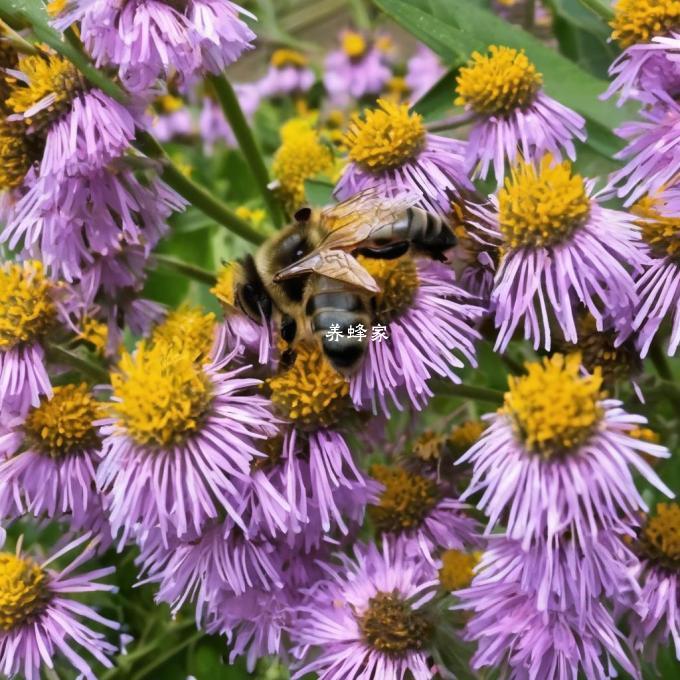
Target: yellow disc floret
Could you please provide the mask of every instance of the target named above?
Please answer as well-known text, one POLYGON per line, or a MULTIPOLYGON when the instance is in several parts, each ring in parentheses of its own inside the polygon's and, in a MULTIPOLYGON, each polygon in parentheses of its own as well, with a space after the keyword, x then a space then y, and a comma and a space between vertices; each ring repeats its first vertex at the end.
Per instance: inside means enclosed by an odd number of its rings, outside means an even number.
POLYGON ((505 186, 499 191, 499 226, 509 248, 546 247, 563 242, 587 220, 590 208, 590 202, 583 177, 572 173, 571 164, 567 161, 555 165, 551 155, 545 155, 537 169, 531 162, 521 162, 512 169, 511 176, 505 179, 505 186))
POLYGON ((14 189, 21 184, 32 163, 31 145, 27 139, 25 126, 21 123, 11 123, 0 120, 0 192, 7 189, 14 189))
POLYGON ((444 435, 439 434, 432 431, 425 431, 414 442, 412 448, 412 455, 422 461, 436 461, 440 458, 446 441, 444 435))
POLYGON ((384 488, 379 497, 377 505, 369 505, 368 511, 370 517, 380 532, 402 532, 417 528, 437 502, 438 496, 436 483, 425 476, 410 472, 401 467, 391 467, 383 465, 373 465, 370 469, 371 476, 382 484, 384 488))
POLYGON ((99 440, 94 422, 103 416, 102 405, 94 399, 86 384, 60 386, 54 387, 52 398, 42 398, 39 406, 29 411, 24 424, 24 431, 31 445, 44 454, 54 458, 58 458, 74 453, 97 447, 99 440))
POLYGON ((194 352, 195 356, 203 360, 207 360, 215 338, 216 320, 215 313, 205 313, 200 308, 184 305, 177 309, 171 311, 162 323, 158 324, 153 330, 151 336, 151 342, 165 342, 176 347, 180 351, 185 350, 189 352, 194 352))
POLYGON ((524 52, 508 47, 492 45, 489 49, 489 56, 474 51, 467 66, 460 69, 457 79, 457 91, 456 105, 469 107, 476 112, 487 114, 506 114, 514 110, 525 108, 533 103, 542 85, 542 76, 524 52))
POLYGON ((299 344, 296 348, 296 360, 292 367, 267 380, 266 383, 271 393, 271 399, 280 415, 293 421, 300 427, 311 429, 334 426, 347 411, 348 405, 349 384, 345 380, 329 363, 317 345, 299 344))
POLYGON ((479 552, 469 553, 458 550, 450 549, 443 552, 441 558, 442 562, 442 566, 439 571, 439 579, 441 588, 446 591, 452 591, 467 587, 472 581, 474 574, 474 568, 478 563, 481 556, 479 552))
POLYGON ((360 263, 373 277, 380 288, 380 292, 375 296, 376 316, 381 322, 388 323, 396 319, 412 307, 419 285, 418 271, 414 260, 407 255, 393 260, 374 258, 359 257, 360 263))
POLYGON ((665 567, 676 570, 680 570, 680 505, 674 502, 669 503, 659 503, 656 508, 656 512, 654 516, 649 517, 640 537, 640 542, 646 556, 656 560, 665 567))
POLYGON ((352 59, 360 59, 366 53, 368 45, 362 34, 354 31, 345 31, 342 36, 342 48, 345 54, 352 59))
POLYGON ((194 349, 182 348, 163 342, 156 342, 150 345, 140 342, 134 354, 124 353, 117 370, 110 375, 115 400, 111 405, 111 410, 118 419, 120 428, 138 444, 153 446, 168 446, 181 443, 198 430, 209 408, 212 396, 210 380, 196 361, 197 357, 194 349))
POLYGON ((409 113, 409 104, 399 104, 381 99, 378 102, 378 108, 367 110, 364 119, 357 115, 353 117, 350 127, 345 136, 345 142, 349 152, 349 158, 370 172, 378 173, 399 167, 416 157, 424 147, 426 140, 426 131, 420 115, 416 113, 409 113))
POLYGON ((272 55, 270 64, 276 68, 283 68, 289 66, 300 68, 307 66, 309 60, 306 55, 296 50, 290 49, 277 49, 272 55))
POLYGON ((51 598, 48 588, 48 576, 43 569, 28 558, 22 558, 7 552, 0 552, 0 631, 8 632, 24 624, 29 624, 37 618, 51 598))
POLYGON ((527 364, 527 375, 509 377, 509 389, 505 396, 503 411, 510 417, 516 434, 527 450, 537 453, 547 458, 569 452, 584 443, 596 430, 604 414, 599 402, 606 396, 602 391, 602 375, 598 367, 592 375, 583 375, 580 370, 581 354, 562 355, 556 354, 540 363, 527 364))
POLYGON ((108 343, 108 334, 109 330, 107 324, 101 321, 91 317, 87 317, 81 322, 78 337, 93 347, 97 355, 101 356, 105 356, 108 343))
POLYGON ((624 48, 634 44, 650 42, 653 37, 670 33, 671 30, 680 28, 680 0, 618 0, 614 7, 614 17, 610 24, 612 28, 612 37, 624 48))
POLYGON ((224 264, 218 272, 216 285, 210 291, 222 304, 226 312, 231 312, 236 306, 236 301, 235 294, 237 282, 243 278, 244 274, 242 265, 236 261, 232 261, 224 264))
POLYGON ((54 322, 56 317, 56 309, 51 296, 53 285, 45 276, 41 263, 36 260, 22 263, 7 263, 0 268, 0 351, 6 351, 21 343, 29 343, 41 338, 54 322))
POLYGON ((483 433, 486 428, 485 424, 481 421, 477 420, 470 420, 462 423, 454 427, 449 434, 446 441, 448 447, 452 455, 459 456, 466 452, 472 445, 476 443, 483 433))
POLYGON ((647 195, 630 208, 632 212, 641 218, 635 222, 641 229, 642 237, 656 256, 661 257, 668 256, 676 258, 680 256, 680 218, 663 214, 661 210, 661 202, 658 197, 647 195))

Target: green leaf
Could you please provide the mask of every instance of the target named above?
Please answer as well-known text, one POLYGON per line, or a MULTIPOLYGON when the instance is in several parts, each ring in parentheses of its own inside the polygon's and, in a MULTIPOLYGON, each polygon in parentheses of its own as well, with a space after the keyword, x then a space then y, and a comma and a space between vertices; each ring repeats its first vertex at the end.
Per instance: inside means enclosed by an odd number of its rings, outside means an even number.
POLYGON ((314 206, 325 206, 333 203, 333 193, 334 185, 326 181, 318 179, 305 180, 305 195, 308 202, 314 206))
POLYGON ((457 73, 460 67, 456 66, 446 72, 414 105, 414 109, 424 117, 425 121, 439 120, 448 115, 453 108, 454 90, 457 73))

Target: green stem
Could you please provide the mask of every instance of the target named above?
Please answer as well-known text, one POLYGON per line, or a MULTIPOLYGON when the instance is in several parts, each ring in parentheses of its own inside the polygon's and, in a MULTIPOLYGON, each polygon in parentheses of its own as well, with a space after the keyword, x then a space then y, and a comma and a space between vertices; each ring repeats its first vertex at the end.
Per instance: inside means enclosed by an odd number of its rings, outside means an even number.
POLYGON ((202 631, 198 631, 180 643, 172 647, 163 653, 158 655, 151 661, 133 676, 131 680, 140 680, 146 677, 154 670, 176 655, 181 651, 195 642, 206 634, 202 631))
POLYGON ((251 130, 246 120, 233 87, 223 75, 217 76, 208 77, 214 89, 222 108, 242 151, 251 171, 253 177, 262 196, 273 223, 279 229, 283 223, 283 216, 279 206, 274 196, 268 187, 269 181, 269 176, 261 154, 251 130))
POLYGON ((369 14, 363 0, 350 0, 350 3, 354 20, 357 28, 366 31, 370 30, 371 26, 371 22, 369 14))
POLYGON ((87 358, 63 347, 59 345, 50 345, 46 351, 48 359, 58 363, 66 364, 80 371, 94 380, 99 383, 108 383, 110 379, 108 371, 103 367, 87 358))
POLYGON ((673 376, 665 354, 659 342, 654 341, 651 346, 649 356, 659 376, 663 379, 669 381, 673 381, 673 376))
POLYGON ((8 24, 0 18, 0 36, 4 36, 4 41, 6 42, 20 54, 24 54, 35 55, 39 54, 39 50, 29 42, 27 41, 8 24))
POLYGON ((438 385, 436 393, 448 396, 453 396, 467 398, 501 405, 504 400, 504 393, 495 389, 470 385, 448 383, 438 385))
POLYGON ((162 164, 162 170, 161 175, 164 181, 189 202, 217 222, 236 234, 254 244, 260 244, 266 239, 265 235, 256 230, 249 224, 240 218, 222 202, 217 199, 203 187, 194 182, 177 168, 154 137, 146 132, 142 132, 137 135, 137 144, 144 153, 150 157, 160 160, 162 164))
POLYGON ((610 6, 601 0, 579 0, 579 2, 592 12, 608 23, 614 18, 614 13, 610 6))
POLYGON ((162 268, 177 272, 199 282, 211 286, 215 286, 217 282, 217 277, 211 272, 198 266, 181 260, 172 256, 159 253, 154 255, 156 261, 162 268))

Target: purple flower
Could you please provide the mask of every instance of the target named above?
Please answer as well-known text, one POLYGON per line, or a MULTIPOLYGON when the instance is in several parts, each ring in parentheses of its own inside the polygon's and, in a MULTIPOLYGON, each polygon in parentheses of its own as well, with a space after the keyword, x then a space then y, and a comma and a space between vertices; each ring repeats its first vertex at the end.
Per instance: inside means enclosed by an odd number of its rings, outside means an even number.
POLYGON ((156 138, 162 142, 167 142, 177 138, 193 137, 198 131, 194 113, 187 107, 182 99, 168 94, 160 97, 154 102, 154 106, 149 113, 149 127, 156 138))
POLYGON ((636 470, 650 484, 669 496, 674 496, 642 456, 669 457, 666 447, 630 437, 629 432, 646 421, 645 417, 628 414, 619 401, 604 398, 600 369, 591 376, 580 372, 581 356, 556 354, 540 363, 527 364, 527 375, 510 378, 503 408, 496 414, 487 417, 491 424, 479 440, 456 463, 470 462, 473 467, 472 479, 461 500, 482 492, 477 507, 488 516, 487 533, 500 523, 505 523, 508 538, 520 541, 525 550, 537 540, 545 540, 550 551, 557 546, 559 536, 568 531, 579 545, 602 529, 631 534, 637 511, 648 509, 634 482, 632 470, 636 470))
POLYGON ((297 51, 290 49, 279 49, 274 52, 271 58, 270 65, 265 75, 257 84, 260 95, 266 98, 273 98, 291 95, 304 95, 310 90, 316 79, 314 72, 309 68, 307 56, 297 51))
POLYGON ((446 71, 437 55, 425 45, 419 44, 416 53, 408 60, 405 81, 409 88, 411 93, 411 100, 414 102, 418 100, 443 76, 446 71))
POLYGON ((19 550, 15 553, 0 552, 0 571, 1 577, 0 595, 3 601, 3 616, 0 631, 0 671, 6 677, 13 678, 18 675, 29 680, 39 680, 42 668, 53 668, 55 659, 61 653, 75 670, 87 680, 95 680, 96 675, 78 648, 85 650, 105 667, 112 668, 110 657, 117 649, 106 641, 104 634, 91 630, 90 621, 115 630, 118 624, 99 615, 93 607, 74 600, 71 594, 114 591, 115 587, 98 582, 115 571, 113 567, 102 568, 76 575, 74 571, 92 557, 96 548, 96 542, 91 542, 80 555, 61 571, 47 566, 80 546, 90 537, 86 534, 70 543, 40 564, 19 550))
POLYGON ((338 555, 339 565, 326 565, 327 576, 307 590, 305 603, 297 608, 297 619, 290 632, 295 646, 291 653, 302 661, 293 678, 300 678, 309 673, 349 680, 369 680, 373 678, 403 678, 410 674, 417 680, 435 678, 429 651, 434 624, 429 618, 424 606, 435 596, 437 581, 431 570, 423 569, 421 562, 405 554, 403 543, 392 543, 385 540, 381 551, 374 545, 355 545, 353 557, 338 555))
POLYGON ((362 258, 362 263, 382 288, 376 299, 376 314, 380 323, 373 326, 374 333, 379 324, 384 326, 387 338, 382 340, 365 339, 369 343, 366 356, 361 366, 350 382, 350 395, 357 408, 370 403, 375 413, 379 408, 387 414, 390 401, 399 409, 403 409, 399 394, 404 392, 415 408, 422 408, 433 394, 427 382, 436 375, 458 383, 460 379, 456 372, 464 366, 462 358, 475 367, 475 343, 480 337, 474 326, 485 311, 472 303, 471 297, 456 284, 452 270, 443 264, 424 259, 406 257, 395 260, 362 258))
POLYGON ((492 165, 498 186, 503 184, 506 159, 512 166, 518 158, 518 153, 525 161, 539 158, 548 152, 560 161, 563 151, 570 159, 575 160, 574 138, 584 142, 586 137, 584 118, 544 93, 542 89, 542 76, 523 52, 511 48, 492 45, 488 57, 475 51, 467 65, 461 69, 457 78, 457 98, 455 102, 474 114, 467 150, 468 165, 475 170, 475 176, 486 180, 492 165))
POLYGON ((460 195, 461 191, 474 189, 464 169, 465 144, 460 141, 427 133, 419 114, 409 112, 408 104, 399 104, 379 99, 377 108, 366 111, 364 121, 356 115, 344 139, 349 152, 349 161, 334 191, 335 198, 342 201, 370 187, 378 187, 384 196, 396 196, 406 193, 415 192, 421 195, 420 206, 435 213, 446 215, 450 212, 452 198, 460 195))
POLYGON ((605 317, 616 320, 618 326, 626 326, 636 302, 635 284, 627 268, 639 269, 648 259, 639 245, 639 234, 632 215, 601 207, 592 195, 593 183, 573 173, 569 162, 554 164, 550 156, 546 156, 537 167, 530 163, 522 163, 514 169, 492 204, 497 213, 497 227, 490 225, 486 210, 471 206, 470 211, 478 216, 478 227, 493 236, 494 228, 501 241, 502 254, 491 297, 491 308, 498 331, 495 348, 504 351, 517 328, 523 326, 524 338, 533 342, 534 349, 551 347, 551 320, 555 318, 565 339, 574 343, 578 341, 574 311, 584 306, 595 319, 598 330, 603 330, 605 317))
POLYGON ((134 355, 123 354, 117 371, 112 374, 113 396, 112 417, 102 422, 103 450, 97 477, 99 487, 104 494, 114 535, 121 533, 121 546, 137 527, 142 531, 158 526, 163 540, 200 532, 205 524, 223 511, 245 530, 238 506, 240 481, 248 479, 251 461, 260 454, 254 446, 254 439, 272 436, 276 429, 265 399, 251 392, 261 381, 238 377, 243 370, 223 371, 233 355, 222 355, 225 337, 218 338, 213 362, 202 365, 197 364, 192 350, 157 340, 152 346, 140 342, 134 355))

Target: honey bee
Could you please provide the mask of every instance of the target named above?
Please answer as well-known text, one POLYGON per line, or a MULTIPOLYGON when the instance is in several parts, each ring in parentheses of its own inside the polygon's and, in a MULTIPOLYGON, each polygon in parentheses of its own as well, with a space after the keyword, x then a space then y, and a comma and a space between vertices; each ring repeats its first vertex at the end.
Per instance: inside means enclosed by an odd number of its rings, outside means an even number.
POLYGON ((316 338, 333 367, 347 377, 359 368, 367 346, 367 339, 351 334, 348 329, 361 325, 369 335, 374 321, 375 295, 381 291, 378 285, 356 258, 357 254, 371 258, 396 259, 411 250, 445 262, 444 252, 456 245, 456 238, 447 222, 438 216, 416 207, 417 194, 407 194, 394 198, 384 198, 374 189, 368 189, 336 205, 320 210, 302 208, 295 213, 293 223, 266 241, 253 256, 247 256, 241 263, 241 274, 235 282, 234 298, 241 310, 257 322, 271 319, 274 314, 279 316, 281 338, 289 345, 282 358, 286 362, 294 361, 294 346, 300 340, 316 338), (339 332, 339 337, 328 337, 332 327, 339 332))

